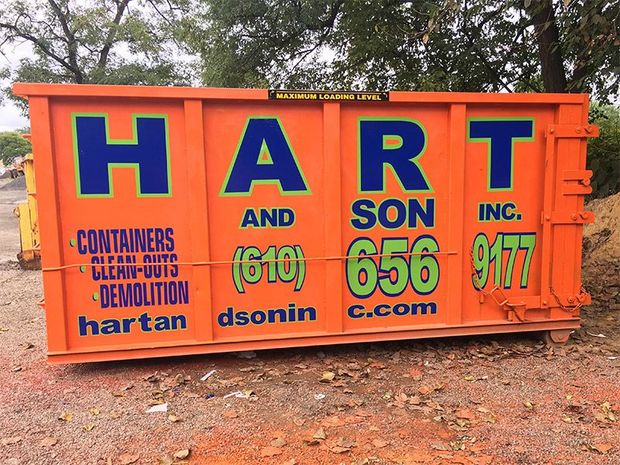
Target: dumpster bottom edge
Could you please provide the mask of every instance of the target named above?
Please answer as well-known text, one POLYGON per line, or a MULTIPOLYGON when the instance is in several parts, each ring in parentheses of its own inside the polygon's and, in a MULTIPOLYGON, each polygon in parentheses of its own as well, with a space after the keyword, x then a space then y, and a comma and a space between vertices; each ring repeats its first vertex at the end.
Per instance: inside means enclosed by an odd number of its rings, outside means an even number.
POLYGON ((344 344, 394 341, 398 340, 436 338, 446 336, 452 337, 514 333, 569 329, 578 329, 580 325, 580 319, 566 319, 568 320, 527 322, 516 324, 500 324, 448 327, 427 329, 347 334, 339 333, 308 337, 266 340, 209 342, 210 343, 161 347, 157 347, 115 350, 90 352, 86 351, 74 352, 48 352, 48 362, 52 364, 59 364, 124 360, 232 352, 247 350, 279 349, 344 344))

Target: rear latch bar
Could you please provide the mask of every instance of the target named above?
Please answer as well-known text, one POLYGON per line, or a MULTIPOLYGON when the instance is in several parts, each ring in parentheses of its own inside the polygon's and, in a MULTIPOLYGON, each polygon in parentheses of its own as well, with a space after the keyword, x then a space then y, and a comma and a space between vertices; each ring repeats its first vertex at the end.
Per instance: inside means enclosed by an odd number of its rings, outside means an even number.
POLYGON ((590 211, 577 211, 573 212, 569 211, 556 211, 551 214, 551 218, 550 220, 552 224, 584 224, 593 223, 595 218, 594 213, 590 211))
POLYGON ((558 138, 582 138, 599 137, 599 126, 590 124, 586 125, 562 124, 555 124, 547 126, 547 136, 558 138))

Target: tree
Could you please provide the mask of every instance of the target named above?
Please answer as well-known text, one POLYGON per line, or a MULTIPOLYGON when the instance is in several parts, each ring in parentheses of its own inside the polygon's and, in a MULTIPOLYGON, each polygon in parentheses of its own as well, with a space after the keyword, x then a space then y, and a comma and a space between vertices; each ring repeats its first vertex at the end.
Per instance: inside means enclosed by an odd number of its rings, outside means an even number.
POLYGON ((600 0, 564 1, 555 3, 551 0, 525 0, 524 5, 532 18, 545 88, 549 92, 587 92, 593 90, 596 95, 605 99, 609 95, 617 95, 619 82, 617 69, 620 64, 618 25, 620 18, 620 5, 619 1, 600 0))
POLYGON ((588 140, 588 168, 595 172, 592 181, 593 197, 603 197, 620 191, 620 110, 617 106, 594 104, 590 111, 590 119, 600 127, 600 137, 588 140))
POLYGON ((26 155, 31 152, 31 145, 29 141, 21 137, 18 132, 11 131, 9 132, 0 132, 0 160, 6 165, 10 164, 14 158, 26 155))
POLYGON ((206 84, 219 85, 325 88, 364 88, 370 90, 400 89, 405 90, 590 92, 601 101, 613 99, 620 84, 617 23, 620 17, 620 0, 410 0, 312 0, 285 2, 274 0, 196 0, 201 8, 195 8, 195 17, 184 20, 183 30, 186 38, 203 60, 202 77, 206 84))
POLYGON ((34 57, 24 59, 10 74, 11 81, 170 85, 190 82, 191 75, 187 67, 180 58, 183 54, 179 43, 175 40, 173 23, 178 15, 186 12, 187 1, 177 0, 174 5, 165 0, 92 0, 88 1, 56 0, 9 0, 0 12, 0 50, 7 54, 8 47, 25 42, 32 46, 34 57))

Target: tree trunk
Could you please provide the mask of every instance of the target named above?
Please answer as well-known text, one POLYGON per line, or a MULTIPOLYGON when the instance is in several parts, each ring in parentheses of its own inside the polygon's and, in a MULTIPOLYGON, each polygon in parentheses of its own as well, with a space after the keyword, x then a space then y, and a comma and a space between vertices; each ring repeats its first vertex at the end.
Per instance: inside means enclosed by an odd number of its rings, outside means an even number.
POLYGON ((560 47, 558 27, 556 23, 552 0, 532 0, 531 3, 526 1, 527 9, 532 18, 532 22, 535 28, 536 38, 540 60, 544 87, 546 92, 563 93, 567 92, 567 81, 560 47))

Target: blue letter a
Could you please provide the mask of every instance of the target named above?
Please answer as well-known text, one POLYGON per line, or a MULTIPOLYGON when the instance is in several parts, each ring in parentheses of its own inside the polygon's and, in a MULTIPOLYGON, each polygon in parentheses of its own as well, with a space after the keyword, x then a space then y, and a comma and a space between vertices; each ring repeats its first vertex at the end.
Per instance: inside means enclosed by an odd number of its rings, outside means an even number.
POLYGON ((250 117, 247 122, 234 158, 232 162, 222 188, 221 195, 226 196, 238 196, 251 194, 254 184, 277 184, 282 194, 305 194, 310 192, 282 126, 277 117, 250 117))
POLYGON ((113 167, 130 167, 136 171, 136 190, 139 196, 170 196, 170 188, 167 131, 167 121, 165 116, 132 115, 133 131, 133 140, 111 140, 109 136, 107 116, 73 114, 74 153, 76 164, 77 196, 96 197, 113 197, 111 173, 113 167))

